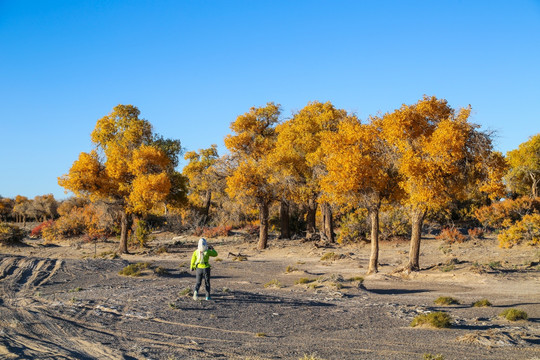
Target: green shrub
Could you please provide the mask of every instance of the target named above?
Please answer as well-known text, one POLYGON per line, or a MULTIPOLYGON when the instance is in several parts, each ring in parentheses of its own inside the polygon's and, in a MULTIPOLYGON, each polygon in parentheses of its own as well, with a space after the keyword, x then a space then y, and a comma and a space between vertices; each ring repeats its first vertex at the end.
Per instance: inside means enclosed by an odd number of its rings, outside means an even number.
POLYGON ((447 328, 451 327, 451 317, 447 313, 441 312, 431 312, 433 313, 423 314, 419 315, 414 318, 410 325, 413 327, 420 326, 429 326, 437 328, 447 328))
POLYGON ((133 234, 133 240, 136 241, 141 248, 146 246, 147 242, 148 242, 148 238, 151 232, 148 225, 146 221, 141 219, 137 219, 134 223, 134 227, 135 227, 133 234))
POLYGON ((123 268, 119 273, 120 275, 127 276, 141 276, 141 270, 144 270, 150 267, 150 263, 137 263, 135 264, 131 264, 123 268))
POLYGON ((362 283, 364 282, 364 278, 360 276, 355 276, 357 277, 352 277, 347 279, 347 281, 352 282, 354 282, 359 281, 357 282, 362 283))
POLYGON ((459 302, 457 299, 450 297, 438 297, 434 302, 435 304, 442 305, 450 305, 459 304, 459 302))
POLYGON ((473 307, 488 307, 492 306, 492 304, 489 300, 485 299, 481 299, 483 300, 479 300, 473 303, 473 307))
POLYGON ((509 309, 507 309, 498 315, 505 318, 510 321, 526 320, 529 318, 528 317, 527 313, 521 310, 513 308, 509 309))
POLYGON ((5 223, 0 223, 0 245, 11 245, 19 242, 23 239, 25 235, 25 231, 17 226, 5 223))

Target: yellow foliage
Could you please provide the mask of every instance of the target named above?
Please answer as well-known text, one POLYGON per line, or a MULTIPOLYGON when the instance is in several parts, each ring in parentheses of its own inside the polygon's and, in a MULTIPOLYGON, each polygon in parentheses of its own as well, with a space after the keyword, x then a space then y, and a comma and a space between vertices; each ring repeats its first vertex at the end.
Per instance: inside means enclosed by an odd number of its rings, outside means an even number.
POLYGON ((128 212, 148 212, 156 202, 164 200, 169 193, 171 186, 167 169, 169 162, 168 157, 159 149, 150 145, 152 138, 152 127, 148 121, 138 118, 139 110, 131 105, 117 105, 110 114, 97 121, 96 126, 91 135, 92 140, 104 156, 98 156, 96 149, 89 153, 81 153, 78 160, 74 162, 68 174, 59 178, 59 184, 67 190, 73 191, 77 195, 95 201, 104 199, 118 203, 128 212))

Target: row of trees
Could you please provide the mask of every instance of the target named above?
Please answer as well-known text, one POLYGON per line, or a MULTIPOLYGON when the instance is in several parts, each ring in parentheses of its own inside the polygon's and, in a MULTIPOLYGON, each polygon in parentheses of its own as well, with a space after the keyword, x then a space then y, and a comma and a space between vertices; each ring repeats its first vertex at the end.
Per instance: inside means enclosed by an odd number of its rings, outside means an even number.
POLYGON ((48 194, 46 195, 37 196, 33 199, 29 199, 26 197, 19 195, 15 197, 15 199, 0 197, 0 219, 3 221, 13 220, 24 224, 29 219, 36 221, 43 221, 57 217, 58 213, 57 214, 58 203, 52 194, 48 194))
POLYGON ((232 134, 224 139, 234 166, 227 180, 227 191, 232 197, 241 201, 253 201, 258 205, 261 224, 259 242, 259 249, 266 247, 268 222, 268 205, 273 201, 306 203, 307 207, 308 236, 315 231, 315 215, 317 206, 321 206, 323 234, 332 242, 332 209, 336 207, 368 209, 371 221, 371 240, 372 248, 369 272, 377 272, 378 254, 379 212, 383 204, 405 204, 409 210, 412 226, 410 258, 408 266, 409 270, 418 270, 421 233, 426 213, 442 209, 453 201, 476 197, 493 199, 504 194, 503 176, 507 168, 503 155, 493 150, 490 134, 480 131, 478 126, 469 122, 470 108, 454 110, 444 100, 426 96, 415 104, 405 105, 391 113, 369 118, 366 122, 360 121, 355 115, 336 108, 330 103, 311 102, 289 120, 279 124, 280 107, 272 103, 260 108, 253 108, 231 124, 232 134))
MULTIPOLYGON (((187 152, 184 156, 188 163, 180 174, 176 169, 182 149, 179 140, 166 139, 154 133, 150 122, 139 118, 140 111, 132 105, 119 105, 108 115, 99 120, 91 136, 95 149, 88 153, 82 152, 67 174, 59 178, 59 184, 88 202, 114 210, 111 219, 120 219, 120 252, 127 252, 128 235, 134 215, 139 218, 149 214, 175 214, 193 225, 240 223, 258 216, 260 225, 258 248, 263 249, 267 246, 271 209, 279 208, 279 226, 282 238, 290 238, 294 220, 305 222, 306 238, 316 236, 318 216, 322 238, 334 242, 334 218, 366 211, 370 220, 371 254, 369 272, 377 272, 380 212, 387 208, 406 209, 412 226, 409 270, 419 270, 420 239, 426 215, 441 213, 457 204, 474 204, 477 208, 505 194, 504 174, 506 186, 516 194, 538 190, 538 153, 540 134, 508 155, 508 163, 501 153, 493 151, 491 135, 469 121, 470 108, 454 110, 444 99, 426 96, 415 104, 402 106, 394 111, 361 121, 355 115, 334 107, 331 103, 310 102, 289 119, 282 120, 280 106, 271 102, 262 107, 254 107, 231 123, 231 134, 224 139, 230 154, 219 156, 216 145, 197 151, 187 152)), ((94 219, 101 212, 88 208, 85 217, 71 217, 94 219)))

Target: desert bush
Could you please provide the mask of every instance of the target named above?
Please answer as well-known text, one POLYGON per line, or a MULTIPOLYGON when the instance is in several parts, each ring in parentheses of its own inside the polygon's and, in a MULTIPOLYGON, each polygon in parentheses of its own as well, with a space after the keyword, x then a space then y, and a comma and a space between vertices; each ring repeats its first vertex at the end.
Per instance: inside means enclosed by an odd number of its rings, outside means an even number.
POLYGON ((289 265, 289 267, 288 265, 285 271, 286 273, 290 273, 296 271, 298 271, 298 269, 294 267, 289 265))
POLYGON ((123 268, 119 273, 120 275, 127 276, 141 276, 141 271, 146 269, 150 267, 149 263, 143 262, 145 263, 139 263, 131 264, 123 268))
POLYGON ((322 261, 334 261, 342 259, 346 256, 342 254, 337 254, 333 252, 331 252, 323 255, 320 259, 322 261))
POLYGON ((134 228, 133 235, 133 240, 138 243, 138 244, 141 248, 146 246, 149 236, 151 232, 146 221, 141 219, 136 219, 133 224, 134 228))
POLYGON ((352 282, 357 282, 362 283, 364 282, 364 278, 360 276, 355 276, 357 277, 352 277, 347 279, 347 281, 352 282))
POLYGON ((484 299, 476 301, 471 305, 474 307, 491 307, 492 305, 492 304, 489 300, 485 299, 484 299))
POLYGON ((451 327, 451 317, 447 313, 441 312, 434 312, 426 314, 420 314, 414 318, 410 325, 411 327, 422 326, 422 325, 429 326, 437 328, 447 328, 451 327))
POLYGON ((277 279, 273 279, 264 285, 265 288, 271 288, 269 287, 276 288, 282 288, 283 286, 277 279))
POLYGON ((465 235, 461 234, 461 233, 458 229, 454 228, 444 228, 436 238, 437 239, 445 241, 447 243, 451 244, 456 243, 460 243, 464 242, 467 238, 465 235))
POLYGON ((434 355, 430 353, 427 353, 423 354, 423 360, 444 360, 444 356, 441 354, 434 355))
POLYGON ((190 297, 194 294, 193 293, 191 288, 185 288, 179 292, 178 295, 180 297, 190 297))
POLYGON ((405 237, 410 236, 412 226, 410 220, 410 216, 406 208, 401 206, 390 206, 392 207, 385 208, 380 212, 379 227, 381 239, 387 239, 405 237))
POLYGON ((485 228, 491 228, 499 230, 507 228, 511 226, 516 222, 521 220, 526 215, 536 213, 540 213, 540 198, 522 197, 514 200, 509 199, 480 208, 475 211, 475 216, 485 228))
POLYGON ((476 239, 480 239, 484 238, 484 230, 480 228, 471 228, 473 229, 468 229, 468 234, 470 238, 476 239))
POLYGON ((313 282, 317 280, 316 279, 302 278, 301 278, 297 280, 296 279, 295 284, 308 284, 313 282))
POLYGON ((499 246, 505 248, 510 248, 515 245, 526 243, 532 245, 536 245, 540 244, 540 213, 535 213, 526 215, 519 221, 518 221, 498 235, 499 246))
POLYGON ((221 225, 223 226, 209 227, 197 228, 195 231, 196 236, 202 236, 206 238, 224 237, 229 236, 231 235, 232 227, 233 226, 225 225, 221 225))
POLYGON ((25 235, 25 231, 17 226, 5 223, 0 223, 0 245, 11 245, 19 242, 23 239, 25 235))
POLYGON ((367 210, 363 209, 358 209, 358 210, 348 213, 341 217, 340 230, 337 240, 338 243, 346 243, 362 241, 368 241, 366 236, 370 231, 367 218, 368 216, 367 210))
POLYGON ((169 271, 165 268, 161 267, 157 266, 159 267, 154 268, 154 273, 158 275, 159 276, 164 276, 169 275, 169 271))
POLYGON ((456 299, 452 297, 438 297, 434 302, 435 304, 442 305, 450 305, 459 304, 459 301, 456 299))
POLYGON ((30 238, 40 238, 42 235, 42 230, 47 227, 51 226, 53 224, 53 220, 49 220, 41 223, 32 229, 30 233, 30 238))
POLYGON ((499 314, 499 316, 504 318, 510 321, 526 320, 529 318, 528 317, 527 313, 521 310, 513 308, 509 308, 511 309, 506 309, 506 310, 499 314))

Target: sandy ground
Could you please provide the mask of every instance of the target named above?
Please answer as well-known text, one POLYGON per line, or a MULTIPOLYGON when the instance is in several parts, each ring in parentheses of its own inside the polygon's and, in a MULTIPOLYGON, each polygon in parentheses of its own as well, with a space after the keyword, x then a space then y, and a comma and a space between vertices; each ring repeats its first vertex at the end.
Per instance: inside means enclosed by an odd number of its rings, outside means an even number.
POLYGON ((0 249, 0 359, 304 359, 423 359, 424 354, 442 354, 445 359, 540 359, 540 249, 526 246, 509 249, 499 249, 494 238, 450 246, 432 238, 423 239, 421 261, 424 271, 410 275, 395 271, 407 261, 408 242, 382 242, 379 273, 365 277, 369 255, 369 244, 362 244, 322 248, 297 240, 270 240, 268 249, 260 252, 255 249, 255 239, 246 242, 241 235, 209 240, 220 254, 212 263, 212 301, 194 301, 188 293, 196 280, 188 265, 198 238, 161 233, 142 251, 111 260, 110 252, 118 246, 115 242, 94 244, 75 242, 51 246, 36 240, 26 239, 23 246, 0 249), (409 323, 416 315, 432 311, 446 311, 453 317, 452 329, 411 328, 409 323), (499 312, 511 307, 527 311, 528 321, 511 322, 498 317, 499 312), (118 274, 127 264, 146 262, 151 265, 138 277, 126 277, 118 274), (433 301, 440 296, 452 296, 460 301, 460 305, 438 306, 433 301), (486 297, 494 306, 483 308, 471 307, 472 302, 486 297), (333 260, 322 261, 321 257, 332 252, 336 255, 333 260), (365 276, 363 287, 352 277, 365 276), (247 255, 243 262, 229 253, 247 255), (297 284, 302 278, 316 281, 306 284, 297 284))

